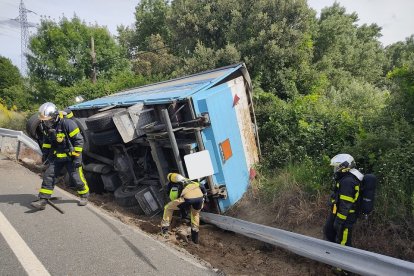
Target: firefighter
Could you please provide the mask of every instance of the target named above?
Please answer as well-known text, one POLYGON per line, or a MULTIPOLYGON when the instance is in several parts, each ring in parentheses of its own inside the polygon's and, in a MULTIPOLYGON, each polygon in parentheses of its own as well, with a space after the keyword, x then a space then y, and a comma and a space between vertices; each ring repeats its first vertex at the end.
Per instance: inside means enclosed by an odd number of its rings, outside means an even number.
MULTIPOLYGON (((356 164, 353 157, 348 154, 339 154, 332 158, 330 164, 334 169, 334 173, 335 185, 334 185, 330 200, 330 213, 324 227, 324 235, 326 240, 347 246, 352 246, 351 237, 352 239, 352 230, 353 226, 356 222, 358 214, 358 201, 360 194, 361 181, 363 180, 363 174, 356 169, 355 168, 356 164)), ((348 272, 347 272, 335 267, 335 274, 348 275, 348 272)))
POLYGON ((206 196, 206 191, 203 185, 185 178, 181 175, 176 173, 170 173, 166 176, 168 181, 167 190, 168 194, 171 201, 165 205, 163 217, 161 224, 161 230, 163 235, 167 235, 172 218, 173 212, 176 210, 180 210, 182 215, 186 210, 190 209, 191 229, 191 239, 197 245, 199 241, 199 232, 200 212, 203 207, 204 199, 206 196))
POLYGON ((89 188, 85 179, 82 168, 82 156, 83 138, 79 128, 73 120, 65 116, 67 113, 59 111, 53 103, 47 102, 40 106, 39 111, 39 117, 43 131, 42 158, 43 162, 49 161, 49 166, 44 173, 42 185, 38 196, 38 200, 31 203, 32 206, 41 210, 45 209, 48 200, 52 196, 54 187, 62 169, 66 167, 72 182, 75 186, 80 197, 78 204, 80 206, 84 206, 88 203, 89 188))

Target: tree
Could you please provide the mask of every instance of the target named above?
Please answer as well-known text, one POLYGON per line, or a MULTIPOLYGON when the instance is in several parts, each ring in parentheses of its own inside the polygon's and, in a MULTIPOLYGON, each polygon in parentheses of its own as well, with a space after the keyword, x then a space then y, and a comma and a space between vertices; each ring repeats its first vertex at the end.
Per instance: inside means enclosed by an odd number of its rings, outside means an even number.
POLYGON ((128 66, 127 60, 121 57, 121 50, 109 33, 107 29, 97 26, 88 26, 77 17, 75 16, 70 20, 64 17, 57 22, 43 18, 36 34, 31 38, 29 46, 31 53, 28 58, 29 77, 36 82, 53 81, 63 86, 71 86, 76 82, 90 77, 93 69, 91 54, 91 38, 94 39, 96 58, 97 77, 109 78, 120 70, 125 70, 128 66))
POLYGON ((385 60, 384 52, 378 39, 381 35, 381 28, 375 24, 367 25, 357 26, 358 17, 356 13, 347 14, 345 8, 340 6, 337 2, 332 5, 322 10, 321 15, 318 21, 318 32, 315 41, 315 50, 314 61, 318 70, 326 74, 332 85, 340 89, 351 81, 352 77, 375 84, 381 81, 384 75, 382 70, 385 60))
POLYGON ((206 47, 200 42, 198 42, 196 48, 193 53, 192 56, 184 59, 184 65, 178 70, 177 75, 193 74, 201 71, 205 71, 210 69, 224 66, 229 65, 236 63, 240 60, 240 54, 234 45, 230 44, 223 48, 218 50, 216 50, 206 47))
POLYGON ((229 42, 227 37, 232 19, 232 11, 236 12, 240 10, 240 5, 239 1, 233 0, 209 0, 205 1, 195 0, 174 0, 171 5, 171 11, 168 22, 172 35, 172 44, 179 46, 174 48, 176 54, 187 57, 195 50, 199 43, 203 44, 205 47, 217 50, 225 47, 229 42))
POLYGON ((177 64, 179 63, 179 59, 170 53, 168 46, 164 42, 160 34, 155 35, 151 35, 148 40, 148 50, 146 51, 139 52, 135 55, 135 59, 132 60, 133 67, 133 71, 138 74, 148 77, 160 77, 169 76, 173 73, 175 69, 177 64))
POLYGON ((5 88, 9 88, 9 87, 22 84, 22 78, 18 68, 12 64, 11 60, 5 57, 1 56, 0 57, 0 91, 5 88))
POLYGON ((0 100, 9 108, 28 109, 30 101, 30 96, 28 92, 25 88, 23 84, 23 79, 17 67, 13 65, 10 59, 0 56, 0 100))
POLYGON ((388 63, 385 69, 386 72, 392 71, 396 67, 401 67, 405 65, 409 62, 414 60, 414 35, 409 36, 411 37, 406 38, 405 42, 401 41, 395 43, 386 47, 385 49, 387 58, 388 59, 388 63))
POLYGON ((246 0, 239 1, 231 0, 206 1, 194 0, 187 1, 177 0, 172 2, 169 23, 171 27, 172 39, 175 45, 181 45, 176 54, 191 59, 194 54, 201 49, 199 45, 215 51, 224 49, 230 45, 235 48, 240 55, 240 60, 246 62, 252 77, 258 79, 265 90, 270 91, 284 98, 291 97, 300 90, 304 93, 308 90, 311 71, 310 64, 313 48, 312 36, 315 13, 309 9, 305 0, 295 1, 273 0, 250 1, 246 0))

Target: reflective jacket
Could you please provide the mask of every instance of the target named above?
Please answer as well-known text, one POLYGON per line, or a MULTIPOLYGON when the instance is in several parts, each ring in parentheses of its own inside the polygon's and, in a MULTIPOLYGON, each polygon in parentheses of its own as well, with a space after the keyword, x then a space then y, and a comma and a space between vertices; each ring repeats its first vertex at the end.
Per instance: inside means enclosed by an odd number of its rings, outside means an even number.
POLYGON ((73 120, 66 118, 61 115, 60 119, 54 127, 45 131, 43 137, 42 151, 44 155, 49 156, 54 156, 56 161, 67 161, 72 159, 72 157, 80 157, 83 149, 83 138, 77 125, 73 120))
POLYGON ((360 193, 360 187, 363 175, 357 170, 353 169, 352 172, 349 171, 342 174, 335 185, 333 195, 331 199, 333 204, 332 211, 339 219, 352 223, 356 220, 358 212, 358 201, 360 193))

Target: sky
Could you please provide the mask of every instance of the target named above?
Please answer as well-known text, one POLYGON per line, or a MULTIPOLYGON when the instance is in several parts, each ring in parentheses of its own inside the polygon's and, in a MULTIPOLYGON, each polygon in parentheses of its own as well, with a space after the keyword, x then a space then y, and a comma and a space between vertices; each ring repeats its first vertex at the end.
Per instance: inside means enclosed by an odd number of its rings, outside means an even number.
MULTIPOLYGON (((41 16, 46 16, 56 20, 63 16, 71 18, 75 14, 87 23, 96 24, 107 27, 113 35, 117 34, 116 27, 122 24, 128 26, 133 24, 135 20, 134 15, 135 7, 140 0, 24 0, 25 8, 36 13, 28 13, 27 17, 30 25, 36 26, 40 21, 41 16)), ((414 16, 412 16, 414 9, 414 0, 337 0, 340 4, 346 8, 348 13, 355 12, 359 15, 359 24, 368 24, 375 23, 382 27, 382 32, 383 36, 380 39, 384 46, 400 41, 404 41, 404 39, 414 33, 414 16)), ((18 22, 11 20, 19 17, 19 8, 20 0, 0 0, 0 55, 8 58, 12 60, 13 64, 20 68, 21 63, 20 28, 18 22)), ((336 0, 308 0, 308 5, 320 14, 320 10, 325 7, 333 4, 336 0)), ((37 30, 33 26, 28 32, 33 33, 37 30)))

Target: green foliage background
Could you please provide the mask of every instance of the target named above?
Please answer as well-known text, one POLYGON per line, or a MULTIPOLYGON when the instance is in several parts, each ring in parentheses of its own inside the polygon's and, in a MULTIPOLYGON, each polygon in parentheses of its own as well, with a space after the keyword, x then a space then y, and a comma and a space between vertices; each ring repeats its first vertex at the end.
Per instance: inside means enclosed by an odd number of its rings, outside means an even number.
POLYGON ((241 0, 142 0, 135 8, 136 23, 131 27, 119 26, 117 36, 113 38, 105 28, 95 25, 87 25, 78 18, 62 18, 57 21, 43 18, 37 32, 31 39, 29 47, 31 52, 28 58, 29 76, 23 78, 9 60, 0 57, 0 97, 4 106, 16 110, 34 110, 44 101, 54 101, 61 107, 72 104, 75 96, 81 94, 88 100, 128 88, 244 61, 254 82, 254 101, 263 155, 260 169, 269 181, 263 185, 262 193, 277 193, 278 188, 289 184, 278 182, 276 175, 288 172, 308 195, 327 193, 332 183, 329 159, 336 154, 346 152, 354 156, 362 171, 374 173, 380 178, 375 216, 379 221, 412 222, 414 217, 414 174, 413 170, 414 140, 414 35, 403 41, 385 47, 380 43, 381 29, 377 24, 358 25, 358 14, 348 12, 337 3, 323 9, 318 18, 306 1, 264 0, 255 1, 241 0), (96 62, 92 63, 90 38, 95 40, 96 62), (97 71, 97 83, 91 83, 90 78, 94 66, 97 71))

